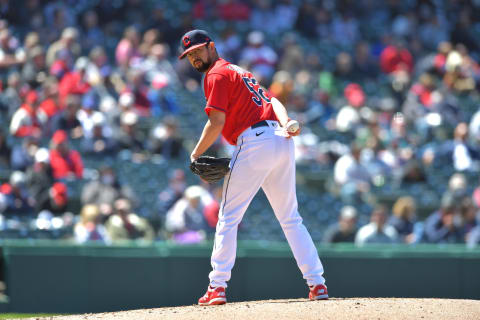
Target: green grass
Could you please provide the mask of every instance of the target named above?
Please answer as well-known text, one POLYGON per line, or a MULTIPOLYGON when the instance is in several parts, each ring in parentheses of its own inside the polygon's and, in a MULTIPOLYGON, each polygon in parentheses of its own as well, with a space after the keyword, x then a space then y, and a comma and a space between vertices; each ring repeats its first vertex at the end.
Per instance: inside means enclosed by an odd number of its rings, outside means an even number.
POLYGON ((35 314, 21 313, 3 313, 5 314, 0 314, 0 319, 20 319, 25 318, 40 317, 44 317, 55 316, 59 314, 45 314, 39 313, 35 314))

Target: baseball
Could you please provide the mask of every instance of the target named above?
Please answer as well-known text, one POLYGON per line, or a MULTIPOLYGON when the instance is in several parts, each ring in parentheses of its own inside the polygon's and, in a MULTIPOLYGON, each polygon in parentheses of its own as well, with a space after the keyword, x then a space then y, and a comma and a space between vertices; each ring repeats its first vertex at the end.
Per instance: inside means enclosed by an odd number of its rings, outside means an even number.
POLYGON ((287 122, 286 126, 286 130, 291 133, 294 133, 298 131, 300 126, 299 122, 296 120, 291 120, 287 122))

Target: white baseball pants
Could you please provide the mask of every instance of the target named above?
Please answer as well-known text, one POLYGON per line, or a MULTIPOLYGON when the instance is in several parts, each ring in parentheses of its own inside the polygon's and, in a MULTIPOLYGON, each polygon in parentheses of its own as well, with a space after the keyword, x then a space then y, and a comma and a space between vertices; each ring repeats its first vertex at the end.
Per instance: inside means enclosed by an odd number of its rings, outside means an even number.
POLYGON ((279 126, 277 121, 267 121, 269 125, 253 129, 248 128, 237 138, 237 145, 230 164, 230 173, 224 178, 223 192, 211 261, 213 270, 209 273, 210 285, 214 287, 220 286, 226 287, 236 258, 237 240, 237 229, 251 201, 261 186, 268 199, 281 226, 301 272, 308 285, 324 284, 323 268, 316 249, 309 233, 303 224, 297 208, 295 169, 294 144, 293 139, 287 139, 283 130, 279 126))

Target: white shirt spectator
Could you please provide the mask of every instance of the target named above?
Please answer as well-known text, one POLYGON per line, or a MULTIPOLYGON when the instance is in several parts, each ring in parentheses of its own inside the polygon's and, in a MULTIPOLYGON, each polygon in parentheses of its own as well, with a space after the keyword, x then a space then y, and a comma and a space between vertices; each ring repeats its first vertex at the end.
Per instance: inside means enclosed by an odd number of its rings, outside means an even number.
MULTIPOLYGON (((13 115, 10 125, 10 133, 15 136, 19 131, 20 128, 25 127, 29 127, 34 125, 34 120, 31 114, 27 110, 23 108, 19 108, 13 115)), ((37 119, 39 123, 38 124, 43 126, 47 122, 48 118, 47 114, 43 110, 39 109, 36 112, 37 119)))
POLYGON ((194 185, 187 188, 184 193, 184 196, 176 202, 173 206, 167 213, 166 217, 165 228, 170 232, 176 233, 177 232, 182 232, 192 230, 200 230, 204 228, 205 224, 203 213, 205 203, 211 199, 211 195, 202 187, 194 185))
POLYGON ((472 169, 473 167, 473 161, 465 144, 461 143, 456 143, 454 148, 453 155, 453 161, 455 170, 459 171, 463 171, 472 169))
POLYGON ((336 183, 342 185, 348 182, 362 182, 369 183, 371 178, 367 168, 360 163, 355 160, 351 154, 346 154, 339 158, 335 164, 334 169, 334 178, 336 183))
POLYGON ((344 132, 350 131, 354 128, 360 123, 360 115, 357 109, 349 105, 345 105, 347 106, 342 107, 339 111, 336 118, 336 127, 337 131, 344 132))
POLYGON ((388 225, 384 225, 380 233, 378 229, 377 223, 372 222, 364 226, 359 229, 355 238, 355 244, 360 246, 369 243, 392 243, 396 242, 398 236, 397 232, 393 226, 388 225))
POLYGON ((480 146, 480 110, 473 115, 469 124, 469 137, 474 144, 478 146, 479 144, 480 146))
POLYGON ((82 126, 84 135, 87 138, 91 138, 93 135, 93 128, 98 125, 103 126, 103 133, 105 137, 111 137, 112 133, 110 127, 104 125, 106 121, 104 114, 98 111, 94 111, 89 113, 82 109, 80 109, 77 114, 77 118, 80 122, 82 126))
POLYGON ((274 50, 268 46, 264 44, 264 34, 258 31, 254 31, 248 35, 248 41, 249 45, 243 50, 241 56, 241 60, 251 66, 252 72, 258 74, 264 78, 270 78, 273 74, 275 70, 275 64, 277 63, 278 57, 274 50))

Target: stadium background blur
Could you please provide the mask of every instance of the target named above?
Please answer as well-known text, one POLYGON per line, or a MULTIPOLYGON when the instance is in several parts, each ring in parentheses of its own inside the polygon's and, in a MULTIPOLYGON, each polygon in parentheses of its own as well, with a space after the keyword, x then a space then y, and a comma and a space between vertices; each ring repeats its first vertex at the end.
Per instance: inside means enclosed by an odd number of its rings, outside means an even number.
MULTIPOLYGON (((269 92, 283 102, 293 117, 304 123, 303 134, 296 139, 297 179, 300 210, 315 242, 396 243, 465 243, 473 247, 480 242, 479 216, 480 118, 478 83, 480 79, 480 1, 395 1, 203 0, 199 1, 85 0, 44 1, 34 0, 17 1, 1 0, 0 5, 0 213, 0 239, 73 239, 77 242, 96 241, 112 244, 125 240, 198 243, 212 238, 221 195, 221 185, 208 186, 188 171, 189 153, 206 120, 200 75, 185 60, 177 60, 180 36, 193 28, 206 29, 214 39, 220 56, 252 71, 269 92)), ((284 241, 283 234, 262 192, 254 200, 239 228, 239 239, 284 241)), ((210 151, 214 155, 228 155, 231 147, 219 140, 210 151)))

